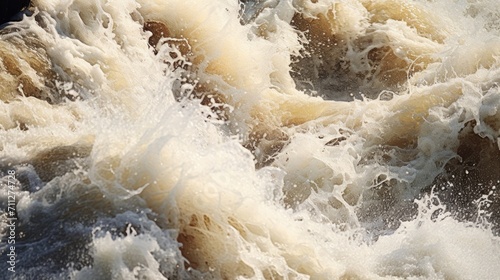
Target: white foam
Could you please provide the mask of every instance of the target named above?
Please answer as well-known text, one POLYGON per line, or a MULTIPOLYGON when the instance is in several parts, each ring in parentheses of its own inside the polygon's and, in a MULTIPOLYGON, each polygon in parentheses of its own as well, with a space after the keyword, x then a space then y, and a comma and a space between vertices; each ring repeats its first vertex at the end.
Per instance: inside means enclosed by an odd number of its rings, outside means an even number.
POLYGON ((80 269, 65 266, 64 271, 72 278, 164 279, 169 277, 235 279, 493 279, 500 275, 500 242, 483 212, 476 223, 454 217, 434 193, 420 199, 451 159, 456 158, 466 125, 476 124, 471 132, 498 142, 500 123, 498 89, 500 43, 494 20, 485 10, 496 7, 494 1, 482 5, 448 1, 446 5, 421 1, 404 4, 399 1, 260 1, 241 24, 240 7, 236 1, 154 0, 150 1, 116 0, 35 0, 36 14, 20 23, 21 35, 40 39, 59 81, 57 91, 79 96, 74 100, 50 104, 34 97, 21 97, 0 103, 0 157, 31 174, 35 171, 49 182, 40 183, 42 191, 29 190, 19 205, 20 219, 27 222, 36 209, 69 203, 81 193, 53 195, 82 184, 82 191, 95 187, 112 210, 95 214, 122 225, 127 218, 136 222, 122 234, 113 234, 98 222, 89 225, 94 229, 87 254, 93 261, 80 269), (320 48, 318 55, 345 63, 344 70, 354 77, 365 70, 379 77, 377 86, 389 84, 395 68, 404 83, 392 88, 391 100, 365 98, 351 102, 326 101, 295 89, 292 60, 305 54, 307 33, 294 30, 298 12, 317 34, 334 37, 346 50, 320 48), (155 53, 147 41, 151 34, 142 28, 146 21, 162 21, 175 39, 188 41, 192 53, 180 58, 181 51, 165 44, 155 53), (202 90, 220 96, 228 112, 224 119, 196 100, 174 98, 184 83, 185 94, 202 90), (268 165, 257 170, 251 140, 269 142, 275 155, 268 165), (477 34, 460 21, 489 27, 477 34), (73 147, 84 154, 63 154, 63 147, 73 147), (126 212, 152 212, 155 219, 126 212), (54 170, 50 164, 64 161, 62 169, 54 170), (177 58, 190 67, 173 67, 177 58), (384 51, 379 59, 371 51, 377 49, 384 51), (203 88, 187 82, 195 78, 203 88), (421 68, 410 68, 419 61, 421 68))

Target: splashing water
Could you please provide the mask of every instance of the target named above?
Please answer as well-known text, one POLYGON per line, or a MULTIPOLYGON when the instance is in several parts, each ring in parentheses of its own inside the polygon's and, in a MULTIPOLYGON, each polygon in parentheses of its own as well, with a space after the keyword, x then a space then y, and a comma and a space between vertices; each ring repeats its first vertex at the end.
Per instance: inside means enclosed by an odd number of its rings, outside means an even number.
POLYGON ((500 10, 496 1, 306 0, 229 1, 173 0, 35 0, 23 20, 4 26, 0 33, 0 170, 3 179, 0 193, 1 275, 9 279, 500 279, 500 150, 498 142, 500 135, 500 10))

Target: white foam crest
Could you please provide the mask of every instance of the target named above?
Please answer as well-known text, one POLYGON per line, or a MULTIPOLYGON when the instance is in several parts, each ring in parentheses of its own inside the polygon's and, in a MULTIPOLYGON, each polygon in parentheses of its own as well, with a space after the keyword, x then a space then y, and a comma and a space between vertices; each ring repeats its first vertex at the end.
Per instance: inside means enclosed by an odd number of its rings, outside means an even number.
POLYGON ((173 36, 179 38, 186 38, 195 52, 199 57, 193 59, 201 61, 200 69, 207 74, 213 74, 220 75, 229 85, 234 86, 242 90, 257 94, 264 89, 270 86, 269 75, 274 71, 272 62, 274 57, 282 55, 267 41, 258 37, 249 37, 250 26, 242 26, 238 20, 239 6, 237 2, 231 1, 219 1, 201 4, 197 1, 172 1, 168 2, 158 1, 144 1, 141 5, 141 13, 151 20, 160 20, 166 23, 171 30, 173 36), (182 9, 188 5, 191 9, 182 9))
POLYGON ((149 50, 147 39, 149 35, 143 29, 143 19, 137 11, 139 4, 134 1, 123 2, 103 1, 70 1, 56 5, 50 1, 37 1, 36 6, 42 11, 40 15, 44 20, 47 27, 39 31, 38 35, 51 44, 47 47, 48 53, 60 74, 64 77, 70 76, 71 81, 78 83, 86 89, 92 92, 98 91, 97 96, 104 102, 111 102, 116 105, 125 106, 131 113, 137 111, 137 107, 146 102, 140 97, 145 92, 154 92, 162 81, 167 80, 170 72, 167 64, 162 63, 164 52, 155 57, 154 53, 149 50))
POLYGON ((138 235, 134 232, 129 232, 127 236, 113 240, 109 232, 103 237, 95 240, 94 243, 95 252, 92 254, 94 259, 94 264, 91 269, 85 268, 76 274, 73 279, 133 279, 139 277, 153 279, 168 279, 159 272, 159 265, 151 253, 160 249, 154 239, 148 236, 138 235))
POLYGON ((362 171, 355 167, 360 160, 359 150, 363 143, 359 140, 343 141, 347 138, 337 131, 337 135, 329 133, 330 138, 322 139, 317 135, 297 134, 278 156, 273 164, 287 171, 284 188, 286 204, 292 207, 301 209, 300 205, 307 201, 306 205, 312 206, 318 210, 315 214, 328 220, 335 223, 352 223, 357 226, 357 218, 353 207, 357 205, 362 190, 357 179, 362 171))
POLYGON ((1 103, 0 125, 5 129, 1 131, 2 137, 2 151, 7 156, 24 160, 34 156, 41 151, 61 146, 84 142, 91 145, 93 140, 92 127, 105 119, 108 114, 134 117, 147 108, 151 95, 163 95, 162 103, 169 104, 175 101, 172 92, 172 83, 180 74, 180 70, 173 73, 165 62, 172 59, 167 55, 172 48, 164 47, 155 55, 149 48, 147 41, 148 33, 143 31, 140 16, 137 12, 138 4, 134 1, 111 3, 104 1, 68 1, 64 2, 44 1, 37 1, 35 5, 39 11, 35 11, 35 16, 27 18, 19 24, 26 28, 19 31, 25 36, 36 37, 44 46, 53 68, 61 81, 57 90, 64 94, 70 93, 77 101, 58 104, 49 104, 42 100, 32 97, 20 97, 9 103, 1 103), (28 129, 28 133, 20 131, 28 129))
MULTIPOLYGON (((129 223, 123 235, 114 236, 108 231, 102 233, 98 227, 93 231, 93 242, 89 244, 93 261, 92 265, 79 270, 73 270, 70 274, 72 279, 135 279, 139 278, 144 279, 170 279, 167 277, 188 277, 182 271, 183 261, 178 248, 179 244, 169 236, 168 231, 163 231, 156 226, 146 223, 144 218, 135 221, 141 226, 141 233, 138 233, 129 223), (147 231, 144 227, 150 227, 147 231)), ((116 217, 110 223, 115 223, 120 220, 129 220, 135 216, 131 213, 125 213, 116 217)))
POLYGON ((498 251, 500 240, 490 232, 472 224, 458 222, 451 217, 435 195, 431 194, 417 202, 419 209, 418 215, 415 220, 403 223, 394 234, 382 237, 372 246, 376 252, 383 253, 379 255, 379 265, 377 269, 380 276, 408 279, 470 279, 474 278, 495 279, 500 271, 498 251))
MULTIPOLYGON (((69 269, 75 278, 163 279, 172 271, 199 271, 217 279, 357 279, 493 279, 500 274, 500 240, 487 227, 455 220, 434 194, 417 201, 417 210, 404 208, 429 185, 455 155, 464 125, 475 121, 474 132, 495 141, 499 138, 500 116, 498 109, 498 37, 489 31, 471 37, 468 30, 453 37, 457 27, 447 27, 443 32, 433 33, 427 29, 437 19, 424 17, 431 7, 439 7, 435 13, 463 18, 463 9, 445 14, 443 6, 422 1, 418 6, 402 5, 412 16, 425 18, 422 23, 382 18, 368 30, 368 21, 380 8, 400 1, 283 1, 272 3, 250 22, 240 24, 238 3, 234 1, 84 0, 62 1, 35 0, 40 25, 33 19, 22 21, 44 43, 55 70, 67 84, 63 89, 82 93, 79 100, 51 105, 33 97, 21 97, 0 107, 2 157, 12 157, 21 162, 40 157, 48 161, 62 161, 41 152, 82 143, 91 152, 83 156, 84 166, 70 167, 65 176, 54 171, 39 196, 73 190, 75 181, 80 180, 99 189, 99 195, 115 206, 133 199, 134 206, 151 208, 158 216, 155 225, 141 231, 129 228, 124 235, 114 236, 106 230, 94 235, 91 241, 93 264, 78 271, 69 269), (367 57, 370 49, 389 47, 397 62, 414 63, 411 52, 416 49, 429 59, 428 64, 389 100, 367 99, 347 103, 329 102, 309 97, 295 89, 290 74, 290 55, 299 53, 303 35, 288 24, 297 10, 313 21, 323 16, 332 20, 330 30, 344 39, 353 39, 367 30, 374 45, 360 52, 367 57), (227 123, 197 101, 174 99, 174 85, 184 82, 181 68, 173 69, 172 47, 163 45, 155 56, 147 41, 149 33, 143 30, 144 21, 162 21, 177 40, 187 40, 193 52, 189 58, 199 83, 210 81, 209 90, 219 91, 232 110, 227 123), (240 139, 246 140, 252 130, 265 136, 277 129, 286 133, 286 147, 277 150, 272 166, 256 170, 253 153, 242 146, 240 139), (396 225, 386 225, 392 218, 396 225)), ((48 206, 36 200, 36 194, 21 201, 20 215, 30 216, 29 210, 48 206)), ((353 64, 345 69, 362 68, 359 53, 348 52, 353 64)), ((184 89, 188 94, 197 87, 189 84, 184 89)), ((484 223, 485 212, 480 212, 478 223, 484 223)))
POLYGON ((214 125, 206 121, 198 104, 178 104, 166 109, 157 105, 138 124, 128 128, 121 125, 110 127, 108 136, 104 133, 96 138, 92 156, 93 166, 89 172, 92 181, 103 188, 104 192, 119 199, 125 195, 127 190, 134 191, 145 186, 140 195, 151 208, 163 215, 164 223, 179 230, 178 240, 183 243, 182 250, 190 265, 203 271, 211 271, 215 277, 235 277, 243 275, 257 279, 273 275, 287 278, 315 276, 322 277, 347 274, 354 268, 354 261, 346 267, 342 260, 350 250, 335 253, 334 244, 342 244, 341 240, 348 241, 348 236, 332 236, 332 251, 319 250, 320 232, 325 230, 321 224, 294 221, 290 213, 275 203, 279 202, 282 182, 279 170, 266 168, 256 173, 251 154, 235 140, 222 135, 214 125), (317 227, 317 233, 313 234, 305 230, 311 226, 317 227), (161 109, 161 117, 152 118, 161 109), (110 133, 121 137, 108 138, 110 133), (296 240, 302 240, 298 245, 296 240))

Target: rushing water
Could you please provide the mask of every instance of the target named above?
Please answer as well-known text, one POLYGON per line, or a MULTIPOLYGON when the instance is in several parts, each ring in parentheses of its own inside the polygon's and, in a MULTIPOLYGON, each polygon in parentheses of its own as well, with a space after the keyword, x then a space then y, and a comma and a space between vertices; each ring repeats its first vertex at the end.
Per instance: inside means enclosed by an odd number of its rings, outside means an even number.
POLYGON ((0 31, 0 173, 3 178, 0 194, 0 279, 500 279, 500 7, 497 0, 268 0, 245 1, 223 0, 35 0, 23 20, 6 26, 0 31))

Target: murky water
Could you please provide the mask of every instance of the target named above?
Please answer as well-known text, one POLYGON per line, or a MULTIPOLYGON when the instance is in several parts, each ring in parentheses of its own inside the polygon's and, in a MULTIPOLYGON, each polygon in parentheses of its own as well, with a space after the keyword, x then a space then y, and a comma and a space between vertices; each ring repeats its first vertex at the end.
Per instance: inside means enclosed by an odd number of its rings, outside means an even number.
POLYGON ((500 10, 497 1, 309 0, 230 1, 174 0, 36 0, 24 19, 4 27, 0 35, 0 169, 3 179, 0 193, 1 279, 500 279, 500 88, 500 10))

